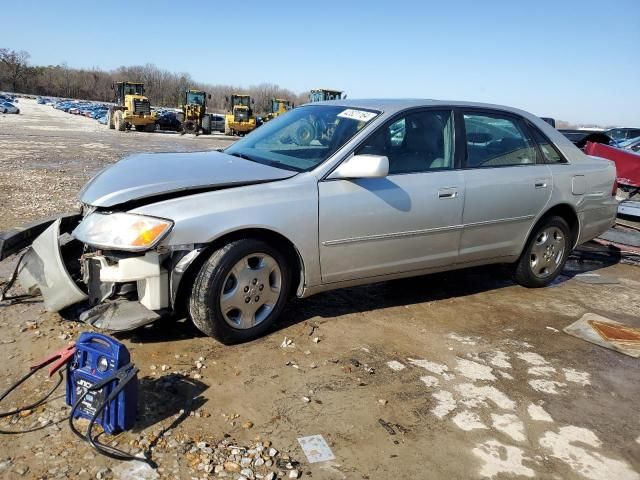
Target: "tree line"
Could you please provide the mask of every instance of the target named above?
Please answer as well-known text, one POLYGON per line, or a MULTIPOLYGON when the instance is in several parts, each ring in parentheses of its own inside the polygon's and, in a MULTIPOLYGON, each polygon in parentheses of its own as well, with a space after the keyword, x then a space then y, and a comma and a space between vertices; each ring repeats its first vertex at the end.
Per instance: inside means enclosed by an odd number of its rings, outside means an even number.
POLYGON ((46 96, 109 102, 114 101, 115 95, 111 85, 118 81, 144 82, 146 94, 153 105, 167 107, 176 107, 183 102, 185 91, 190 88, 199 89, 211 94, 212 99, 208 101, 208 110, 212 112, 223 112, 227 109, 226 98, 233 93, 250 94, 254 102, 254 109, 259 115, 269 111, 271 98, 282 98, 292 101, 296 105, 308 102, 308 92, 299 94, 271 83, 263 83, 247 87, 197 82, 187 73, 174 73, 151 64, 132 66, 123 66, 111 71, 107 71, 96 68, 88 69, 71 68, 65 64, 42 66, 32 66, 29 62, 29 52, 0 48, 0 91, 46 96))

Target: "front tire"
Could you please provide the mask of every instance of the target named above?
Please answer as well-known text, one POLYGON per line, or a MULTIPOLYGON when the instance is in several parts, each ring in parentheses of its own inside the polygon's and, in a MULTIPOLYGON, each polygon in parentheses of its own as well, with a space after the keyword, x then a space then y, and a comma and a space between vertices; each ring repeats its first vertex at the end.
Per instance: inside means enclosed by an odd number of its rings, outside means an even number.
POLYGON ((514 274, 514 278, 520 285, 531 288, 539 288, 549 285, 562 272, 572 246, 572 241, 569 224, 560 216, 552 216, 543 219, 536 225, 516 266, 514 274))
POLYGON ((118 110, 114 112, 114 121, 115 129, 119 131, 125 131, 126 125, 122 111, 118 110))
POLYGON ((284 255, 267 243, 257 239, 241 239, 232 242, 215 251, 202 267, 195 280, 189 300, 189 311, 193 322, 202 332, 226 344, 240 343, 254 339, 264 334, 273 324, 280 314, 287 300, 291 283, 291 270, 284 255))

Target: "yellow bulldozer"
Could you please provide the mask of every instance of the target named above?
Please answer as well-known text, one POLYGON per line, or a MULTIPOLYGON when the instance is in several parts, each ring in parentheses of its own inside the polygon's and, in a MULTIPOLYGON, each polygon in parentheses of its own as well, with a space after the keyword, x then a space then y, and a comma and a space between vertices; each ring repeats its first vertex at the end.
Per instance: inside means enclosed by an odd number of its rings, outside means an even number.
POLYGON ((272 98, 270 104, 270 110, 267 115, 263 119, 265 122, 271 120, 284 113, 294 108, 294 103, 290 101, 285 99, 272 98))
POLYGON ((144 94, 145 93, 144 84, 136 82, 118 82, 111 85, 116 94, 115 105, 111 106, 107 113, 107 124, 110 129, 115 129, 119 131, 123 131, 128 130, 134 127, 136 131, 142 131, 153 132, 156 128, 156 116, 151 111, 151 107, 150 102, 144 94))
POLYGON ((318 102, 322 101, 335 100, 345 99, 348 97, 342 91, 326 89, 311 89, 309 96, 309 102, 318 102))
POLYGON ((253 102, 250 95, 234 94, 226 98, 228 106, 227 113, 225 117, 225 133, 231 135, 236 135, 243 136, 256 128, 256 119, 252 108, 253 102))
POLYGON ((181 114, 178 117, 181 123, 181 134, 189 133, 197 135, 201 132, 207 135, 211 134, 211 117, 206 113, 207 107, 207 99, 211 99, 211 95, 199 90, 190 89, 185 92, 184 101, 181 114))

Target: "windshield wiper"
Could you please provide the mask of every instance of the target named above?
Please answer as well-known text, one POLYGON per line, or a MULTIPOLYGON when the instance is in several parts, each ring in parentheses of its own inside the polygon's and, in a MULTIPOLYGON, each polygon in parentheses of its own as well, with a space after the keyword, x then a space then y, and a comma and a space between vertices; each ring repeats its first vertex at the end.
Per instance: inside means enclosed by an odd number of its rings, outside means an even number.
POLYGON ((302 170, 279 161, 271 160, 260 158, 252 157, 243 153, 238 152, 228 153, 231 155, 257 163, 296 172, 301 172, 302 170))

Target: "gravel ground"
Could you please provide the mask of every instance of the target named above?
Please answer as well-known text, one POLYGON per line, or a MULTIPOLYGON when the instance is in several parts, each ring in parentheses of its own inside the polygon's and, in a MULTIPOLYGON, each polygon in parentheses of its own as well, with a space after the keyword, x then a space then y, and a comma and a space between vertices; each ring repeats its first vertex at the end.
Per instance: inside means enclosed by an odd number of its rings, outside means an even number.
MULTIPOLYGON (((531 478, 574 479, 640 479, 640 369, 636 360, 563 334, 562 329, 589 311, 640 327, 640 268, 620 263, 571 262, 551 288, 531 290, 516 286, 502 268, 478 269, 347 289, 292 302, 277 329, 261 339, 231 348, 200 335, 188 320, 166 321, 117 337, 126 344, 140 370, 139 415, 135 430, 101 440, 133 452, 148 451, 159 467, 156 472, 137 464, 103 458, 71 434, 64 420, 68 412, 61 388, 50 402, 24 415, 0 420, 0 430, 30 432, 0 436, 0 478, 220 478, 414 479, 531 478), (336 459, 310 464, 296 439, 320 433, 336 459), (600 274, 610 283, 588 283, 576 273, 600 274)), ((118 133, 89 120, 23 101, 20 116, 0 116, 0 196, 2 203, 0 230, 73 207, 76 190, 98 170, 131 152, 210 150, 229 143, 225 136, 183 137, 172 134, 118 133)), ((0 307, 0 355, 7 360, 0 383, 1 390, 46 353, 60 348, 88 327, 45 312, 38 300, 0 307)), ((4 402, 1 411, 17 406, 53 384, 42 374, 4 402)), ((0 276, 7 276, 12 262, 0 263, 0 276)))

